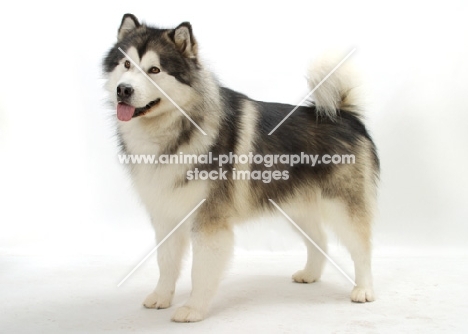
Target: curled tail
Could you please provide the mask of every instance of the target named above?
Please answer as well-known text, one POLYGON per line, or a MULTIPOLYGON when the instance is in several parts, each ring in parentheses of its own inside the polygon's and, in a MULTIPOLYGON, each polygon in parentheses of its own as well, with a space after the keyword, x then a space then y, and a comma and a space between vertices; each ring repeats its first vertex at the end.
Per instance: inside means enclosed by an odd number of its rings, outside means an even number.
MULTIPOLYGON (((316 107, 319 113, 332 119, 336 117, 339 109, 353 112, 358 114, 362 112, 363 104, 360 88, 361 81, 354 68, 353 68, 349 59, 347 59, 315 90, 312 96, 316 107)), ((320 82, 343 60, 344 56, 334 55, 327 55, 315 61, 310 65, 307 78, 309 86, 311 90, 315 89, 320 82)))

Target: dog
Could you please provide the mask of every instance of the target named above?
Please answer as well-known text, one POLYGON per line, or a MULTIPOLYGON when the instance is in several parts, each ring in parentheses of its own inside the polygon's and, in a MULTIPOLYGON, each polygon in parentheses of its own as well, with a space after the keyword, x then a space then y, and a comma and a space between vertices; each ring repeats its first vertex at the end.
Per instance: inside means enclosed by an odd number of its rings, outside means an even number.
MULTIPOLYGON (((219 164, 205 161, 194 161, 182 164, 128 163, 128 169, 135 188, 151 218, 156 234, 156 244, 161 243, 157 255, 160 276, 155 289, 144 301, 144 307, 159 309, 170 307, 184 254, 191 242, 193 254, 191 295, 185 305, 176 309, 171 320, 178 322, 195 322, 206 318, 212 300, 233 252, 234 242, 233 227, 261 216, 280 216, 279 207, 324 252, 327 248, 324 226, 328 225, 350 252, 355 268, 355 285, 351 293, 351 301, 364 303, 374 300, 371 266, 371 231, 375 212, 379 171, 379 160, 375 146, 363 122, 358 85, 351 70, 344 65, 338 69, 315 90, 313 97, 306 105, 297 107, 285 104, 257 101, 221 85, 201 60, 191 24, 186 21, 173 29, 162 29, 143 24, 132 14, 124 14, 119 28, 117 41, 104 57, 103 67, 110 104, 116 112, 116 128, 123 155, 150 155, 157 158, 186 154, 216 157, 227 156, 232 160, 222 165, 223 178, 206 178, 219 170, 219 164), (274 160, 266 165, 239 157, 307 156, 310 152, 321 157, 340 155, 354 156, 354 163, 318 163, 313 166, 309 163, 293 164, 274 160), (204 171, 205 179, 195 177, 195 171, 199 177, 204 171), (180 225, 192 210, 191 215, 180 225)), ((292 276, 293 282, 310 283, 320 280, 325 258, 316 246, 304 237, 307 248, 307 261, 304 268, 292 276)), ((337 64, 325 59, 313 63, 307 74, 309 89, 314 89, 337 64)))

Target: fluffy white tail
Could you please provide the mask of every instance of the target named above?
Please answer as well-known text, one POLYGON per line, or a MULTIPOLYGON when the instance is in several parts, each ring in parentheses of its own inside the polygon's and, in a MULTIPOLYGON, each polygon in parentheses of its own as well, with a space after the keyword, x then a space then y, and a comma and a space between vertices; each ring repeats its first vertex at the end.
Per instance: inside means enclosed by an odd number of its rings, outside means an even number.
MULTIPOLYGON (((312 96, 318 112, 323 115, 333 118, 336 117, 338 109, 350 111, 357 113, 361 112, 363 103, 360 90, 360 79, 348 58, 315 90, 312 96)), ((311 63, 308 72, 308 84, 311 90, 315 89, 320 82, 343 60, 344 56, 328 54, 311 63)))

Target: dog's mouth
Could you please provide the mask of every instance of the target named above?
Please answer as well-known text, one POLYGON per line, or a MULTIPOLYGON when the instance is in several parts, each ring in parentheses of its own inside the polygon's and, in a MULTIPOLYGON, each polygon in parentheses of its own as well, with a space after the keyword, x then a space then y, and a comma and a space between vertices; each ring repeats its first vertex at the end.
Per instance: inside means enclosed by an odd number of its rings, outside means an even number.
POLYGON ((136 108, 130 105, 123 102, 118 102, 117 107, 117 116, 120 121, 129 121, 133 118, 144 115, 146 113, 153 107, 158 104, 161 100, 162 99, 158 98, 157 99, 150 102, 145 106, 144 107, 136 108))

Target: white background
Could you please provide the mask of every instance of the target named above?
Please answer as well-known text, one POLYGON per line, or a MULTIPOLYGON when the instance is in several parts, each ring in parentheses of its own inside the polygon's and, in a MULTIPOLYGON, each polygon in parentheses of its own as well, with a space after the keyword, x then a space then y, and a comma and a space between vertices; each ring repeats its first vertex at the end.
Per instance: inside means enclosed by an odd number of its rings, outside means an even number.
MULTIPOLYGON (((465 258, 467 253, 468 217, 468 178, 466 173, 468 140, 468 64, 468 9, 465 1, 446 1, 436 4, 421 1, 383 4, 373 2, 317 1, 258 4, 241 2, 211 4, 195 1, 114 1, 108 5, 43 2, 11 3, 0 21, 1 64, 0 91, 0 256, 43 254, 50 260, 70 253, 78 257, 104 254, 127 257, 133 265, 154 246, 153 235, 148 218, 133 191, 124 168, 118 164, 116 142, 111 120, 116 114, 106 106, 100 65, 103 57, 114 41, 122 15, 129 12, 148 23, 171 28, 183 21, 191 21, 204 60, 224 84, 256 99, 296 104, 307 94, 305 71, 309 61, 332 47, 346 51, 357 48, 351 59, 360 67, 368 85, 369 101, 366 115, 368 127, 377 145, 382 165, 379 206, 380 212, 375 224, 375 254, 447 254, 465 258)), ((238 231, 238 249, 279 252, 295 250, 300 239, 285 222, 264 222, 238 231)), ((126 273, 127 266, 116 272, 116 282, 126 273)))

